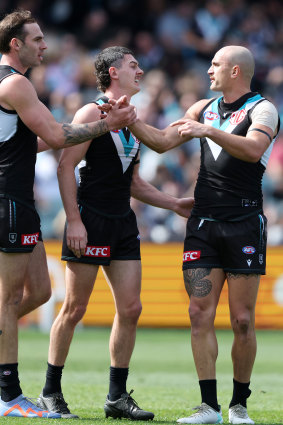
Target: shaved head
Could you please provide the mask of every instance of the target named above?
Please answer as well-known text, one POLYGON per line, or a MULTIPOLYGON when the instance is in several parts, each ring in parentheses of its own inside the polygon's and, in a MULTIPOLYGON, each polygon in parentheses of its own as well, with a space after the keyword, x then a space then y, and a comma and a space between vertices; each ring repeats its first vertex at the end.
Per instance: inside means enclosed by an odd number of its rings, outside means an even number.
POLYGON ((241 71, 243 77, 249 84, 254 74, 255 65, 253 56, 251 52, 246 48, 242 46, 225 46, 216 53, 222 56, 225 56, 227 62, 232 66, 238 65, 241 71))

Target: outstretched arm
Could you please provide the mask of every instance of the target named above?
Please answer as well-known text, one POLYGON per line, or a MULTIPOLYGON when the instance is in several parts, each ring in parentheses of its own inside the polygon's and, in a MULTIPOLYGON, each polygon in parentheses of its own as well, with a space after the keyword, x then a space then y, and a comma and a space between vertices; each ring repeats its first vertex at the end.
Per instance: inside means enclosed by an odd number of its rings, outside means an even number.
MULTIPOLYGON (((146 146, 159 153, 163 153, 188 141, 194 137, 187 134, 181 134, 175 126, 169 126, 162 130, 158 129, 147 124, 138 119, 134 123, 128 126, 132 133, 146 146)), ((182 120, 192 119, 197 121, 199 117, 200 112, 209 101, 210 100, 205 99, 197 102, 188 109, 182 120)), ((116 103, 115 99, 110 99, 108 104, 101 105, 98 109, 108 112, 116 103)), ((120 103, 122 108, 130 104, 125 101, 120 103)))
POLYGON ((16 74, 4 80, 1 84, 1 101, 4 107, 11 110, 15 110, 27 127, 41 138, 52 148, 57 149, 69 147, 98 137, 112 130, 126 126, 134 122, 136 118, 135 109, 131 104, 120 110, 121 97, 113 107, 104 120, 100 120, 100 116, 95 122, 69 124, 56 122, 52 114, 38 98, 34 88, 26 77, 16 74))
POLYGON ((170 195, 160 191, 149 183, 142 179, 139 175, 139 168, 138 164, 135 164, 131 187, 131 196, 140 201, 156 207, 172 210, 173 211, 181 216, 188 218, 194 203, 194 198, 176 198, 170 195))

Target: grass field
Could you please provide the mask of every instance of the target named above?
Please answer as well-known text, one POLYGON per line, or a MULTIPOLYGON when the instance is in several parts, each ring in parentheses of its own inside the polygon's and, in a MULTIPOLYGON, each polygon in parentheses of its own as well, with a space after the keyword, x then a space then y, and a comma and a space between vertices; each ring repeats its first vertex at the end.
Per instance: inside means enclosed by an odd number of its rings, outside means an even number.
MULTIPOLYGON (((189 330, 173 330, 139 329, 134 354, 132 359, 128 381, 128 390, 135 389, 133 396, 138 402, 140 406, 155 413, 154 424, 174 424, 177 418, 191 414, 190 408, 200 403, 198 382, 194 367, 189 341, 189 330)), ((110 329, 93 328, 84 330, 77 329, 63 375, 63 392, 72 412, 78 414, 81 419, 75 420, 58 420, 2 418, 0 424, 34 424, 38 423, 53 424, 60 422, 73 422, 77 425, 120 424, 129 424, 129 420, 121 420, 105 419, 103 405, 108 389, 108 377, 109 365, 108 342, 110 329)), ((248 403, 249 415, 259 424, 283 424, 283 333, 279 331, 258 331, 258 352, 251 385, 252 393, 248 403)), ((20 329, 19 365, 21 384, 24 394, 30 397, 37 397, 44 383, 48 348, 48 336, 34 330, 20 329)), ((230 355, 232 336, 230 331, 218 331, 219 355, 217 366, 218 390, 219 402, 222 406, 224 423, 228 423, 227 414, 232 388, 232 369, 230 355)))

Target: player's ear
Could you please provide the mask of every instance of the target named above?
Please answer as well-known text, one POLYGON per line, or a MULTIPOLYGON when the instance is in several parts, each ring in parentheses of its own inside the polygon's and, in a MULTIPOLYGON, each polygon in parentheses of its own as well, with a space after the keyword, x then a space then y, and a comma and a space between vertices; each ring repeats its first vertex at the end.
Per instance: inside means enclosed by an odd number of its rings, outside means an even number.
POLYGON ((118 79, 118 71, 116 67, 113 66, 109 68, 109 74, 111 79, 118 79))
POLYGON ((21 41, 18 39, 14 37, 14 38, 11 39, 10 44, 11 48, 15 50, 18 50, 20 46, 21 41))
POLYGON ((232 78, 236 78, 239 74, 240 73, 240 69, 238 65, 234 65, 236 66, 233 66, 231 76, 232 74, 232 78))

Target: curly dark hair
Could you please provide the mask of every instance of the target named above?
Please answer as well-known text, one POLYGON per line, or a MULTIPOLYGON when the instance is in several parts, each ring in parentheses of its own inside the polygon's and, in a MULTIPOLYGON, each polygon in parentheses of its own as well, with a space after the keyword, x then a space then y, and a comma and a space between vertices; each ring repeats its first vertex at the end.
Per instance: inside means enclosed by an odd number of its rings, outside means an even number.
POLYGON ((133 55, 132 51, 126 47, 118 46, 114 46, 103 49, 97 56, 94 63, 95 68, 95 72, 97 83, 98 89, 105 92, 111 83, 111 79, 109 73, 109 68, 112 66, 119 68, 123 59, 125 55, 133 55))
POLYGON ((26 32, 24 26, 26 24, 32 23, 36 23, 36 20, 32 16, 30 11, 26 10, 17 10, 5 16, 0 23, 0 51, 2 54, 6 54, 10 52, 10 42, 13 38, 17 38, 24 42, 26 36, 26 32))

